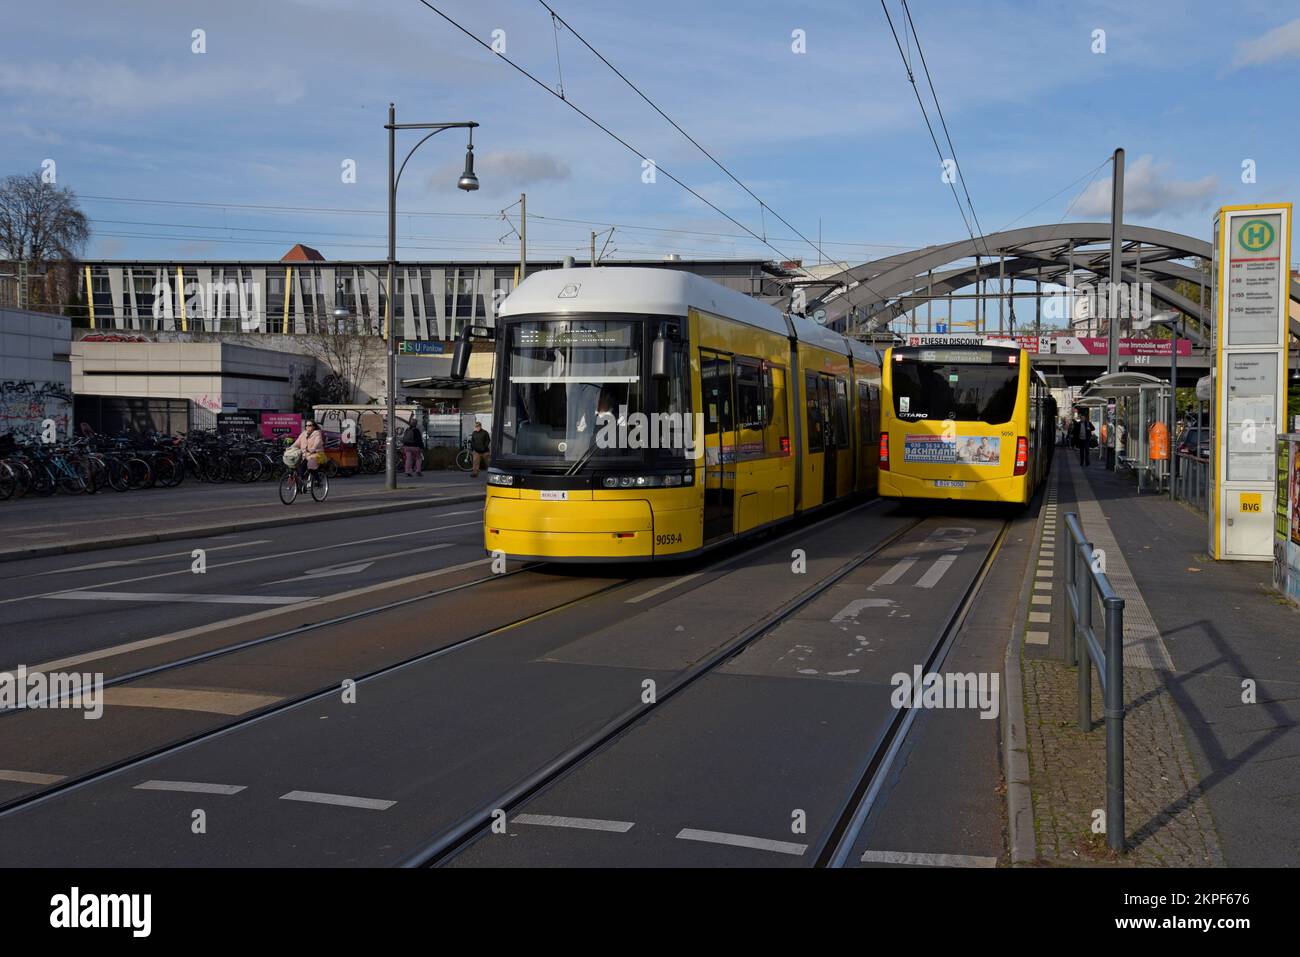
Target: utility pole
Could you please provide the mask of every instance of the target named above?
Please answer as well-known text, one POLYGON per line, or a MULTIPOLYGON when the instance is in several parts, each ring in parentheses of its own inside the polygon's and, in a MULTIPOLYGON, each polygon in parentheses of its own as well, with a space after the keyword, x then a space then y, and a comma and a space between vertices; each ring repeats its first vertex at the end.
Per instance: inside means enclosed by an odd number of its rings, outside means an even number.
POLYGON ((395 118, 395 105, 390 102, 388 117, 388 253, 385 289, 387 353, 386 370, 386 488, 391 491, 397 489, 396 472, 396 459, 397 451, 395 431, 396 413, 396 347, 394 333, 394 279, 396 255, 396 187, 395 144, 396 125, 395 118))
POLYGON ((590 236, 590 265, 594 268, 596 265, 596 241, 597 235, 595 231, 591 231, 590 236))
POLYGON ((1112 374, 1118 370, 1118 293, 1121 276, 1121 260, 1124 171, 1124 150, 1118 147, 1113 154, 1111 246, 1110 257, 1109 286, 1107 301, 1109 318, 1108 336, 1107 371, 1112 374))
POLYGON ((526 277, 526 265, 527 261, 526 246, 526 194, 521 193, 520 200, 521 213, 520 240, 520 269, 519 280, 521 284, 526 277))

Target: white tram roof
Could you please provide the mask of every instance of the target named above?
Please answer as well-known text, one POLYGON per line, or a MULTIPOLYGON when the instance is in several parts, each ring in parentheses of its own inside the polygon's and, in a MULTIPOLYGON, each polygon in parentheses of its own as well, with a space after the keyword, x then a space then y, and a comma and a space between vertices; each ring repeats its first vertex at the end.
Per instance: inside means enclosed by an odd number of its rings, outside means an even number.
MULTIPOLYGON (((684 270, 671 268, 598 266, 541 270, 528 276, 499 306, 500 317, 540 314, 613 313, 685 316, 692 307, 788 337, 790 329, 782 312, 749 296, 684 270)), ((796 338, 846 356, 851 349, 843 336, 802 317, 792 316, 796 338)))

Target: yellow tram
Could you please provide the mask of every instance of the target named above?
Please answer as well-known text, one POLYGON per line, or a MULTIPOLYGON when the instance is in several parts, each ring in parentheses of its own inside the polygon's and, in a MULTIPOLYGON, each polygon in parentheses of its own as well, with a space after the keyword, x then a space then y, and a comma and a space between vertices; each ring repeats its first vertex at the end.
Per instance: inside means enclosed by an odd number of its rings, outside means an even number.
POLYGON ((885 351, 882 376, 879 495, 899 499, 943 499, 1027 504, 1048 471, 1055 445, 1056 403, 1042 374, 1034 368, 1028 351, 1012 346, 955 344, 951 345, 894 347, 885 351))
POLYGON ((485 548, 515 558, 580 561, 677 559, 759 531, 839 499, 876 489, 881 368, 877 352, 825 328, 685 271, 665 268, 599 267, 539 271, 503 301, 498 318, 492 447, 484 521, 485 548))

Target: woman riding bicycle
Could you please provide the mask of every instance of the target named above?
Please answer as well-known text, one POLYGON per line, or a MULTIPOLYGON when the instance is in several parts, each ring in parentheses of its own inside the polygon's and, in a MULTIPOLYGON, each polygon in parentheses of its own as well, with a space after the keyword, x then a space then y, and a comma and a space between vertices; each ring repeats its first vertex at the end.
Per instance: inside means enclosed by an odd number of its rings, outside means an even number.
POLYGON ((299 450, 303 453, 297 467, 297 472, 299 479, 305 478, 308 470, 316 471, 324 459, 324 438, 313 419, 304 420, 302 433, 296 438, 291 447, 299 450))

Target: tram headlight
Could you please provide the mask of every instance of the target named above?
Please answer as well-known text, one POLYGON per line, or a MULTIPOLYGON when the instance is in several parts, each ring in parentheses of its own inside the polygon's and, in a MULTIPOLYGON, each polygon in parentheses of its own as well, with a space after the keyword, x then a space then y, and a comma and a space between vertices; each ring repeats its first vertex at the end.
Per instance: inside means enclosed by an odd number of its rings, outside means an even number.
POLYGON ((495 472, 489 472, 487 479, 489 484, 509 487, 514 485, 514 476, 510 474, 495 472))
POLYGON ((692 485, 694 477, 692 472, 680 473, 644 475, 609 475, 599 478, 599 485, 606 489, 634 489, 680 487, 692 485))

